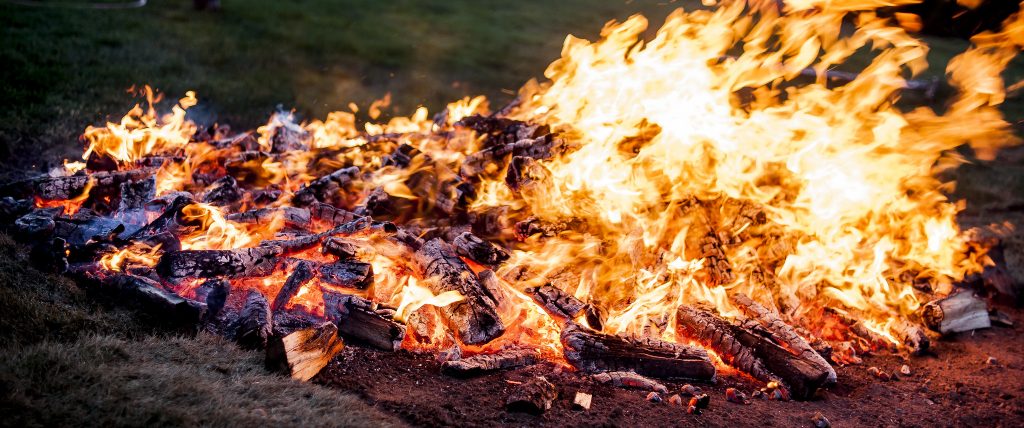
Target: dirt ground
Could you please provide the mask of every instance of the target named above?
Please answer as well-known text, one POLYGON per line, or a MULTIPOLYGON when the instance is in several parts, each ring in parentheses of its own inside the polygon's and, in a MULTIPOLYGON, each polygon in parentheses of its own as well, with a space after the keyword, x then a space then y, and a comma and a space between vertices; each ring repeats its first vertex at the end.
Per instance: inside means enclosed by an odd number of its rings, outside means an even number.
MULTIPOLYGON (((645 400, 647 392, 594 384, 578 374, 548 364, 464 379, 440 375, 440 364, 428 355, 381 352, 353 345, 313 381, 353 393, 382 410, 394 414, 415 426, 491 426, 497 424, 520 426, 666 426, 689 425, 724 426, 811 426, 811 417, 819 411, 836 427, 871 426, 977 426, 1006 427, 1024 425, 1024 330, 1020 324, 1024 311, 1000 307, 1019 321, 1013 328, 993 328, 934 341, 932 354, 906 359, 893 355, 867 356, 862 365, 838 367, 839 384, 812 400, 783 402, 753 399, 748 406, 726 402, 724 390, 732 386, 748 394, 760 385, 741 375, 722 373, 716 385, 698 385, 712 396, 710 408, 700 415, 687 415, 684 408, 667 403, 651 403, 645 400), (506 412, 504 402, 515 383, 540 375, 545 376, 558 387, 559 396, 549 411, 540 416, 506 412), (867 368, 873 365, 893 374, 904 364, 911 366, 912 374, 885 383, 867 374, 867 368), (570 405, 577 390, 594 394, 590 411, 573 410, 570 405), (985 362, 993 356, 995 363, 985 362)), ((684 382, 665 382, 669 389, 678 392, 684 382)))

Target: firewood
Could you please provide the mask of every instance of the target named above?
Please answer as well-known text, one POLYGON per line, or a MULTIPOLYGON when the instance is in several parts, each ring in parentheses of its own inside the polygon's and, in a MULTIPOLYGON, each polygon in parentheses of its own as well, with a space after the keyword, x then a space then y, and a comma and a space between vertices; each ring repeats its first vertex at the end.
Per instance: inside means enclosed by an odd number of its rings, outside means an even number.
POLYGON ((536 377, 515 387, 509 396, 506 401, 506 409, 513 412, 524 412, 534 414, 540 414, 551 408, 552 401, 557 397, 557 391, 554 385, 549 382, 543 377, 536 377))
POLYGON ((501 351, 495 354, 482 354, 457 360, 446 361, 441 366, 443 373, 453 376, 462 377, 474 376, 488 372, 532 365, 538 362, 536 351, 519 348, 514 348, 501 351))
POLYGON ((362 289, 366 289, 373 284, 374 278, 374 272, 371 264, 355 261, 341 261, 322 265, 319 269, 319 275, 322 280, 329 285, 346 288, 362 289))
POLYGON ((924 305, 921 311, 921 317, 927 327, 941 334, 946 334, 962 332, 991 327, 991 321, 987 309, 986 303, 971 292, 963 291, 935 300, 924 305))
POLYGON ((319 326, 295 331, 285 336, 274 336, 269 339, 266 351, 266 367, 270 370, 285 373, 297 380, 306 381, 318 374, 344 347, 343 341, 337 336, 338 330, 333 323, 324 321, 319 326))
POLYGON ((580 410, 589 410, 591 406, 592 400, 592 395, 588 393, 582 392, 576 392, 573 402, 573 408, 580 410))
POLYGON ((322 202, 338 207, 350 206, 354 201, 353 185, 360 172, 359 167, 354 166, 339 169, 328 175, 316 179, 298 189, 293 196, 292 203, 297 206, 307 206, 317 201, 322 202))
POLYGON ((609 384, 617 387, 658 392, 668 394, 668 388, 662 384, 658 382, 633 372, 629 371, 615 371, 611 372, 605 372, 592 375, 591 379, 600 383, 609 384))
POLYGON ((812 397, 817 389, 835 384, 835 370, 826 362, 822 364, 823 359, 810 357, 805 353, 796 354, 788 347, 778 341, 777 337, 754 320, 749 320, 731 329, 733 335, 738 343, 753 350, 755 355, 764 362, 764 366, 773 374, 784 382, 793 398, 800 399, 806 399, 812 397))
POLYGON ((228 175, 212 183, 200 198, 204 203, 208 203, 217 206, 228 206, 240 201, 243 197, 243 191, 234 177, 228 175))
POLYGON ((703 346, 714 351, 728 364, 753 377, 766 383, 780 380, 769 371, 762 360, 755 354, 754 350, 740 343, 732 333, 733 325, 706 309, 681 305, 677 312, 677 319, 678 333, 687 338, 695 340, 703 346))
POLYGON ((376 252, 373 247, 363 244, 358 241, 341 237, 336 236, 325 239, 322 245, 322 253, 333 255, 342 261, 357 259, 364 260, 368 260, 372 258, 376 252))
POLYGON ((12 223, 18 218, 30 212, 35 207, 32 201, 28 199, 17 199, 7 196, 0 197, 0 225, 6 226, 7 224, 12 223))
MULTIPOLYGON (((733 302, 739 306, 758 323, 778 342, 794 352, 803 360, 827 373, 826 385, 836 384, 837 378, 835 371, 822 356, 817 353, 804 338, 797 333, 794 328, 784 321, 778 315, 741 293, 734 293, 731 297, 733 302)), ((781 373, 775 373, 781 376, 781 373)))
POLYGON ((520 156, 538 159, 547 159, 562 150, 561 141, 548 135, 536 138, 519 140, 513 143, 492 146, 467 156, 460 167, 459 175, 469 178, 476 177, 480 175, 496 173, 504 169, 505 163, 511 156, 520 156))
POLYGON ((51 208, 35 209, 23 215, 16 220, 14 224, 14 233, 17 238, 24 241, 32 239, 45 238, 53 235, 56 226, 56 222, 55 218, 61 213, 63 209, 59 207, 51 208))
POLYGON ((919 326, 913 323, 903 320, 898 320, 891 325, 891 330, 895 336, 908 351, 914 355, 923 355, 929 348, 930 342, 924 330, 919 326))
POLYGON ((44 200, 66 200, 81 196, 88 186, 92 186, 90 192, 109 194, 116 194, 122 183, 138 180, 148 177, 155 173, 155 168, 143 168, 124 171, 106 171, 89 174, 79 174, 68 176, 54 177, 46 176, 22 180, 0 186, 0 195, 24 198, 37 197, 44 200))
POLYGON ((321 221, 337 226, 353 221, 361 217, 352 212, 321 202, 316 201, 309 204, 309 208, 312 218, 321 221))
POLYGON ((481 265, 493 268, 510 258, 510 253, 503 248, 486 241, 476 236, 469 232, 465 232, 454 239, 453 244, 455 246, 457 254, 473 261, 481 265))
POLYGON ((71 246, 82 246, 93 240, 103 240, 108 241, 125 230, 125 226, 121 222, 109 217, 96 215, 89 210, 84 208, 72 217, 59 217, 55 219, 54 236, 64 238, 71 246))
POLYGON ((562 330, 561 341, 565 348, 565 354, 567 361, 578 369, 585 372, 620 371, 633 371, 641 375, 662 378, 685 378, 698 380, 713 381, 716 376, 716 370, 704 350, 680 344, 666 342, 655 339, 633 339, 593 332, 575 323, 568 323, 562 330))
POLYGON ((505 180, 506 186, 515 193, 521 193, 534 186, 538 183, 542 183, 549 179, 551 173, 538 161, 532 158, 523 156, 513 156, 508 165, 505 180))
POLYGON ((340 334, 365 343, 382 350, 394 351, 399 350, 406 333, 406 326, 402 323, 393 319, 394 310, 379 307, 371 301, 358 296, 350 295, 324 290, 323 294, 326 317, 338 325, 340 334))
POLYGON ((286 207, 275 208, 260 208, 244 212, 225 215, 225 219, 233 222, 247 224, 263 225, 270 224, 274 219, 279 218, 283 220, 285 225, 297 228, 305 228, 309 226, 311 219, 311 215, 309 210, 304 208, 286 207))
POLYGON ((249 349, 261 349, 266 347, 268 339, 272 332, 272 314, 267 300, 258 290, 250 290, 237 322, 235 340, 243 347, 249 349))
POLYGON ((128 240, 140 242, 165 233, 173 233, 178 226, 176 219, 184 208, 193 203, 192 198, 186 195, 175 195, 166 205, 162 213, 157 218, 131 233, 121 236, 128 240))
POLYGON ((544 285, 539 287, 531 287, 524 290, 524 293, 530 296, 539 304, 551 315, 563 321, 572 321, 585 311, 587 305, 578 299, 571 295, 554 286, 548 285, 544 285))
POLYGON ((197 326, 202 319, 206 311, 206 305, 183 298, 161 287, 159 283, 148 278, 127 274, 116 274, 102 280, 104 284, 116 290, 129 301, 135 302, 149 313, 157 315, 174 325, 187 326, 197 326))
POLYGON ((429 282, 434 293, 439 293, 454 290, 462 294, 466 299, 444 307, 441 311, 462 343, 472 345, 485 343, 501 335, 505 328, 497 312, 497 303, 485 291, 472 271, 458 256, 450 245, 437 238, 427 242, 414 254, 413 258, 423 277, 429 277, 435 280, 429 282))
POLYGON ((231 292, 231 285, 230 281, 220 278, 216 278, 205 281, 196 291, 196 298, 201 301, 205 301, 207 306, 207 314, 208 318, 213 319, 218 315, 225 305, 231 292))
POLYGON ((874 348, 896 351, 896 345, 886 338, 871 330, 862 322, 847 312, 837 308, 830 307, 826 307, 824 312, 838 319, 842 324, 846 325, 853 334, 867 343, 874 348))
POLYGON ((287 278, 270 307, 273 313, 281 309, 297 294, 301 287, 309 282, 315 275, 311 262, 303 261, 298 264, 287 278))
POLYGON ((113 215, 114 219, 132 225, 137 225, 136 229, 131 229, 129 233, 142 226, 148 222, 145 211, 146 204, 155 197, 156 184, 155 175, 144 179, 130 182, 121 183, 120 188, 120 194, 117 208, 113 215))
POLYGON ((163 277, 172 279, 189 278, 204 278, 220 277, 237 278, 270 273, 278 258, 283 252, 280 247, 272 246, 261 246, 259 247, 230 250, 188 250, 165 252, 155 269, 163 277))
POLYGON ((276 247, 280 249, 282 255, 286 255, 298 253, 315 247, 321 244, 326 234, 316 234, 302 235, 288 239, 279 239, 262 241, 259 246, 262 247, 276 247))

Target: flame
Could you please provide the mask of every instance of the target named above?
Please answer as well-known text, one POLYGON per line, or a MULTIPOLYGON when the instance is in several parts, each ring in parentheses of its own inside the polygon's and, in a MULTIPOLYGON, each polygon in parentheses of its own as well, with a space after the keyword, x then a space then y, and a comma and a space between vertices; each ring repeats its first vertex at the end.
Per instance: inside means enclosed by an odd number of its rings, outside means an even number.
POLYGON ((123 248, 115 252, 104 254, 99 261, 100 266, 109 271, 120 272, 128 265, 142 266, 147 267, 154 267, 159 261, 162 252, 159 244, 152 247, 144 244, 134 244, 123 248))
POLYGON ((119 123, 108 122, 104 127, 89 126, 82 137, 88 144, 82 159, 87 159, 93 154, 108 156, 122 165, 129 165, 134 162, 152 154, 176 152, 186 146, 196 131, 196 126, 185 118, 185 111, 196 104, 197 100, 193 91, 188 91, 172 109, 171 113, 159 117, 153 105, 161 100, 148 85, 143 89, 148 105, 145 110, 138 104, 124 116, 119 123))
POLYGON ((428 288, 418 284, 415 278, 409 277, 407 282, 401 293, 397 296, 400 303, 397 306, 395 318, 396 319, 404 322, 410 314, 416 311, 424 305, 428 305, 436 307, 444 307, 460 301, 465 300, 465 296, 454 290, 441 293, 436 295, 428 288))

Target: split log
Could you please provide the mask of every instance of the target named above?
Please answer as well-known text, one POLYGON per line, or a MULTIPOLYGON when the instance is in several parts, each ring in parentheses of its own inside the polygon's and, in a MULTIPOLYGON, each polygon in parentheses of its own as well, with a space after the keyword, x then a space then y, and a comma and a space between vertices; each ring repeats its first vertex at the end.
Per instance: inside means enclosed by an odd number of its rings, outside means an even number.
POLYGON ((146 204, 155 197, 156 183, 155 176, 132 182, 125 182, 120 185, 120 195, 117 208, 113 215, 113 218, 127 224, 136 226, 134 228, 129 228, 129 233, 146 224, 148 221, 145 211, 146 204))
POLYGON ((266 347, 268 339, 272 333, 272 314, 267 300, 258 290, 250 290, 237 322, 236 334, 235 339, 242 347, 249 349, 260 349, 266 347))
POLYGON ((233 278, 259 276, 272 272, 278 258, 283 252, 280 247, 272 246, 263 246, 259 247, 228 250, 189 250, 165 252, 155 269, 162 277, 171 279, 224 277, 233 278))
POLYGON ((549 382, 543 377, 537 377, 526 382, 516 386, 506 401, 506 409, 513 412, 524 412, 534 414, 540 414, 551 408, 552 401, 557 397, 557 391, 554 385, 549 382))
POLYGON ((81 196, 85 191, 87 187, 92 186, 89 193, 116 194, 122 183, 143 179, 154 174, 155 169, 149 168, 122 171, 107 171, 90 174, 78 174, 69 176, 55 177, 46 176, 27 179, 0 186, 0 194, 20 198, 26 198, 37 197, 44 200, 66 200, 81 196))
POLYGON ((734 325, 705 309, 681 305, 677 312, 677 319, 678 333, 685 337, 695 340, 703 346, 714 351, 728 364, 753 377, 766 383, 780 380, 769 371, 762 360, 755 355, 754 350, 740 343, 732 333, 734 325))
POLYGON ((473 261, 481 265, 493 268, 499 265, 510 258, 511 254, 505 249, 484 240, 476 236, 469 232, 465 232, 456 237, 453 241, 457 254, 473 261))
POLYGON ((346 207, 351 205, 356 192, 353 192, 353 185, 360 172, 359 167, 353 166, 339 169, 328 175, 316 179, 301 187, 293 196, 292 203, 297 206, 308 206, 317 201, 338 207, 346 207))
POLYGON ((475 376, 483 373, 532 365, 538 362, 537 354, 533 350, 518 348, 514 348, 494 354, 482 354, 458 360, 445 361, 441 366, 442 372, 450 376, 463 377, 475 376))
POLYGON ((462 343, 472 345, 485 343, 501 335, 505 328, 497 312, 498 303, 488 295, 471 270, 458 256, 450 245, 439 239, 434 239, 424 244, 413 256, 415 262, 418 266, 422 276, 434 278, 430 283, 433 293, 439 293, 455 290, 467 298, 441 309, 452 329, 457 332, 458 337, 462 343))
POLYGON ((809 354, 795 354, 788 348, 777 343, 775 335, 768 331, 764 327, 754 320, 747 321, 731 329, 738 343, 753 350, 755 355, 762 360, 770 372, 783 380, 793 398, 800 399, 806 399, 812 397, 817 389, 835 384, 835 371, 827 362, 822 365, 817 359, 805 357, 809 354))
POLYGON ((273 313, 283 308, 298 292, 301 287, 309 282, 315 275, 311 262, 305 261, 300 261, 285 281, 282 287, 270 307, 273 313))
POLYGON ((71 218, 63 217, 56 218, 53 234, 58 237, 63 238, 71 245, 76 247, 83 246, 92 240, 103 241, 108 241, 124 231, 125 227, 121 222, 111 218, 97 215, 86 209, 82 209, 71 218))
POLYGON ((731 297, 733 302, 739 306, 768 332, 772 338, 782 344, 811 365, 827 373, 826 386, 835 384, 837 380, 835 371, 822 356, 815 351, 806 340, 797 333, 794 328, 781 319, 778 315, 741 293, 734 293, 731 297))
POLYGON ((591 407, 592 399, 592 395, 588 393, 582 392, 577 392, 574 398, 573 403, 573 408, 581 410, 587 410, 591 407))
POLYGON ((578 299, 571 295, 554 286, 548 285, 544 285, 539 287, 531 287, 524 290, 525 294, 529 295, 551 315, 564 321, 575 321, 585 310, 587 305, 578 299))
POLYGON ((914 355, 923 355, 929 348, 930 342, 924 330, 919 326, 913 323, 903 320, 899 320, 891 325, 891 330, 894 335, 909 352, 914 355))
POLYGON ((716 370, 704 350, 680 344, 666 342, 651 338, 643 339, 632 339, 590 331, 574 323, 568 323, 562 330, 561 341, 565 348, 566 359, 579 370, 586 372, 619 371, 633 371, 641 375, 662 378, 685 378, 697 380, 712 381, 716 378, 716 370))
POLYGON ((662 384, 654 380, 630 371, 621 371, 619 372, 610 372, 598 373, 591 376, 594 381, 605 384, 609 384, 620 388, 637 389, 647 391, 653 391, 664 394, 669 392, 668 388, 662 384))
POLYGON ((299 330, 285 336, 273 336, 268 342, 266 350, 266 367, 270 370, 285 373, 295 379, 302 381, 308 380, 320 372, 343 348, 343 341, 337 336, 338 330, 332 322, 324 322, 316 327, 299 330))
POLYGON ((341 261, 320 266, 319 273, 320 278, 329 285, 346 288, 361 289, 367 289, 374 281, 374 272, 371 264, 354 261, 341 261))
POLYGON ((323 296, 325 304, 325 312, 328 319, 336 323, 342 335, 368 344, 379 349, 390 351, 399 350, 406 333, 406 326, 393 318, 394 310, 379 307, 373 302, 358 296, 338 293, 324 289, 323 296))
POLYGON ((104 284, 111 286, 130 301, 136 302, 149 313, 157 315, 175 325, 193 327, 197 326, 202 319, 206 311, 206 305, 183 298, 161 287, 159 283, 148 278, 129 274, 115 274, 103 280, 104 284))
POLYGON ((923 306, 921 316, 927 327, 941 334, 946 334, 962 332, 991 327, 991 322, 985 302, 970 292, 964 291, 930 302, 923 306))
POLYGON ((311 219, 311 215, 310 210, 304 208, 286 207, 275 208, 260 208, 244 212, 231 214, 224 216, 226 220, 245 224, 268 225, 277 219, 281 219, 286 226, 304 229, 310 225, 311 219))

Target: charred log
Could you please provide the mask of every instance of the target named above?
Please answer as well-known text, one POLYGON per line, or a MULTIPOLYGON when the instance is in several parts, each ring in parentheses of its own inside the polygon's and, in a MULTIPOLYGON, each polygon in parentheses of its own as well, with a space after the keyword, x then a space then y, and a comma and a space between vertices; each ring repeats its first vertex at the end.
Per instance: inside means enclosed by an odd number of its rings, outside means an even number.
POLYGON ((222 277, 235 278, 251 276, 260 276, 271 272, 276 264, 277 259, 283 252, 280 247, 272 246, 263 246, 259 247, 230 250, 188 250, 165 252, 155 269, 163 277, 172 279, 189 278, 205 278, 222 277))
POLYGON ((753 350, 756 356, 762 360, 771 373, 779 377, 789 387, 789 391, 793 398, 800 399, 811 398, 817 389, 831 385, 835 383, 835 371, 827 362, 823 364, 817 360, 823 361, 820 356, 808 358, 806 353, 795 354, 775 341, 776 337, 753 319, 731 329, 737 342, 753 350))
POLYGON ((506 407, 509 411, 518 412, 524 412, 534 414, 540 414, 551 408, 552 401, 557 397, 557 391, 554 385, 549 382, 543 377, 537 377, 526 382, 516 386, 506 401, 506 407))
POLYGON ((150 176, 154 173, 154 169, 145 168, 125 171, 107 171, 90 174, 82 173, 70 176, 54 177, 47 176, 23 180, 0 186, 0 194, 20 198, 37 197, 44 200, 64 200, 73 199, 83 195, 87 187, 91 187, 90 193, 116 194, 122 183, 143 179, 150 176))
POLYGON ((355 201, 351 200, 355 194, 353 186, 360 172, 358 167, 352 167, 342 168, 328 175, 319 178, 308 183, 295 192, 292 202, 297 206, 308 206, 317 201, 338 207, 348 207, 355 201))
POLYGON ((608 384, 621 388, 636 389, 647 391, 653 391, 664 394, 668 393, 668 388, 660 383, 651 379, 630 371, 623 371, 619 372, 605 372, 592 375, 590 378, 599 383, 608 384))
POLYGON ((930 341, 925 332, 921 327, 917 325, 904 320, 899 320, 892 325, 892 332, 901 343, 912 355, 922 355, 929 349, 930 341))
POLYGON ((297 228, 306 228, 310 225, 311 219, 310 210, 304 208, 286 207, 278 208, 260 208, 240 213, 230 214, 224 217, 227 220, 244 224, 267 225, 280 218, 285 225, 297 228))
POLYGON ((728 364, 766 383, 780 380, 769 371, 763 361, 755 354, 754 350, 740 343, 733 334, 734 325, 707 310, 684 305, 679 307, 677 314, 678 333, 688 338, 695 340, 703 346, 714 351, 728 364))
POLYGON ((383 350, 394 351, 399 350, 406 333, 406 326, 393 318, 394 313, 392 309, 379 307, 373 302, 358 296, 342 294, 331 291, 324 290, 323 295, 327 318, 337 324, 341 334, 345 336, 383 350))
POLYGON ((212 183, 207 191, 201 197, 201 201, 217 206, 228 206, 240 201, 243 197, 243 192, 235 178, 229 175, 212 183))
POLYGON ((332 237, 325 240, 322 245, 322 253, 332 255, 343 261, 355 259, 367 259, 373 256, 375 252, 372 248, 362 245, 354 240, 348 239, 341 237, 332 237))
POLYGON ((249 349, 262 349, 266 347, 268 339, 272 332, 272 315, 268 301, 259 291, 250 290, 237 322, 236 334, 235 339, 242 347, 249 349))
POLYGON ((320 202, 314 202, 309 205, 310 214, 312 218, 321 221, 337 226, 348 223, 361 218, 361 216, 355 214, 355 213, 320 202))
POLYGON ((529 295, 551 315, 564 321, 572 321, 577 319, 586 309, 587 305, 573 296, 568 294, 556 287, 549 285, 528 288, 523 291, 529 295))
POLYGON ((457 254, 484 266, 493 268, 497 266, 510 258, 510 253, 503 248, 486 241, 476 236, 469 232, 465 232, 456 237, 453 241, 457 254))
POLYGON ((784 321, 778 315, 741 293, 736 293, 731 296, 733 301, 758 323, 777 341, 797 354, 803 360, 827 373, 826 385, 834 384, 837 380, 835 371, 810 345, 807 341, 796 332, 794 328, 784 321))
POLYGON ((275 312, 281 309, 298 293, 299 289, 310 281, 316 275, 310 262, 306 261, 298 262, 298 264, 287 278, 279 292, 271 305, 271 311, 275 312))
POLYGON ((315 327, 295 331, 285 336, 273 336, 268 342, 266 350, 266 367, 270 370, 288 374, 292 378, 304 381, 308 380, 320 372, 343 348, 343 342, 338 336, 338 329, 332 322, 324 322, 315 327))
POLYGON ((712 381, 716 378, 716 370, 705 351, 685 345, 666 342, 655 339, 632 339, 590 331, 574 323, 568 323, 562 331, 561 341, 565 348, 566 359, 577 368, 584 372, 631 371, 641 375, 662 378, 685 378, 697 380, 712 381))
POLYGON ((537 352, 528 349, 514 348, 494 354, 482 354, 458 360, 445 361, 441 366, 443 373, 453 376, 462 377, 470 377, 489 372, 532 365, 538 363, 537 352))
POLYGON ((992 327, 986 303, 972 293, 963 291, 928 303, 921 309, 921 317, 927 327, 941 334, 948 334, 992 327))
POLYGON ((205 281, 199 288, 196 293, 196 298, 201 301, 205 301, 207 306, 207 315, 209 319, 215 319, 225 305, 231 292, 231 283, 224 279, 217 278, 205 281))
POLYGON ((342 261, 323 265, 319 269, 320 278, 327 284, 338 287, 358 289, 366 289, 373 284, 374 276, 372 264, 354 261, 342 261))
POLYGON ((424 244, 414 255, 414 260, 424 277, 431 277, 435 279, 431 284, 434 292, 439 293, 454 290, 462 294, 466 299, 447 306, 441 309, 452 329, 456 331, 461 342, 472 345, 485 343, 501 335, 505 328, 497 313, 497 304, 485 291, 472 271, 458 256, 450 245, 438 239, 434 239, 424 244))
POLYGON ((202 319, 206 311, 206 304, 190 301, 164 289, 155 281, 148 278, 126 274, 117 274, 109 277, 103 281, 106 285, 111 286, 131 301, 135 302, 149 313, 156 314, 174 325, 193 327, 197 326, 202 319))

